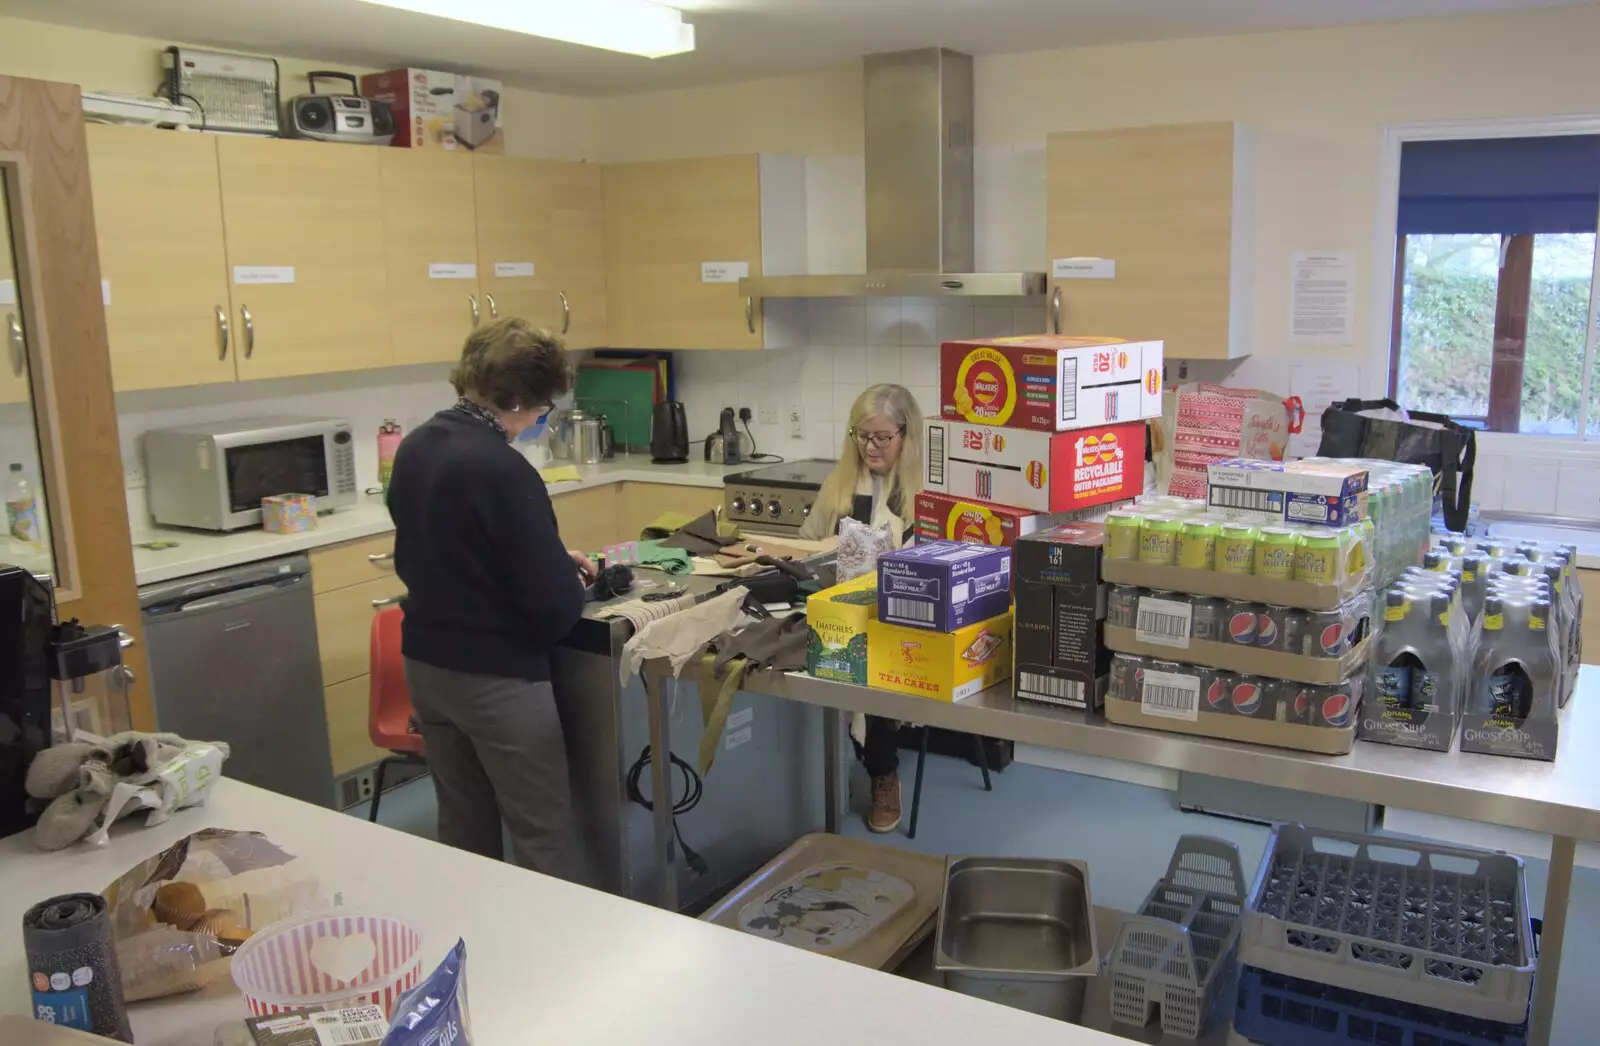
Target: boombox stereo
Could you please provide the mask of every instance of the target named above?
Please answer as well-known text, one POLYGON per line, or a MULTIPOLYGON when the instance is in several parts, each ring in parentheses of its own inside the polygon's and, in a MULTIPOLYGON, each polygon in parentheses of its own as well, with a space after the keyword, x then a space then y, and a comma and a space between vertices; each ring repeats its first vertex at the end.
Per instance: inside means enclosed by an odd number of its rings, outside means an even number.
POLYGON ((348 95, 316 94, 316 82, 320 79, 338 79, 348 81, 353 93, 358 91, 356 78, 349 74, 325 71, 307 72, 312 93, 293 97, 288 104, 285 124, 288 136, 322 141, 357 144, 390 145, 396 130, 393 113, 388 102, 364 98, 355 93, 348 95))

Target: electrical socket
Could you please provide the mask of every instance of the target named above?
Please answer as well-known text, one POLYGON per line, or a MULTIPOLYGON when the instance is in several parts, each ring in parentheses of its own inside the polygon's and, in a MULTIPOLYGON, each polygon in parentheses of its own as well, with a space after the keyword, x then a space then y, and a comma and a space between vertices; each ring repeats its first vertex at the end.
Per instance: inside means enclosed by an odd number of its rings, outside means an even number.
POLYGON ((144 489, 147 485, 147 480, 141 465, 134 464, 126 467, 124 476, 125 480, 125 489, 131 490, 144 489))
POLYGON ((774 425, 779 423, 779 412, 776 407, 769 405, 764 405, 759 408, 759 420, 761 424, 774 425))
POLYGON ((789 428, 789 435, 792 440, 802 440, 806 438, 804 413, 802 407, 797 403, 790 403, 787 413, 789 428))

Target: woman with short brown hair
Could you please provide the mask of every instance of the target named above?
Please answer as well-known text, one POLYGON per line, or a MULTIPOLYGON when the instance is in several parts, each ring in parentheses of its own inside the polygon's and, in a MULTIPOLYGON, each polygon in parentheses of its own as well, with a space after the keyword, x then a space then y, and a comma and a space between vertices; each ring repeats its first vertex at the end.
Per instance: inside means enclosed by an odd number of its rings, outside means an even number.
POLYGON ((542 422, 572 382, 572 367, 558 338, 511 317, 472 331, 450 378, 461 398, 407 435, 395 457, 387 501, 395 526, 395 568, 407 588, 402 636, 405 673, 434 778, 440 842, 497 859, 502 858, 502 820, 509 829, 515 863, 546 873, 572 878, 569 788, 563 738, 550 681, 550 650, 578 623, 584 602, 583 580, 593 570, 587 558, 564 547, 548 492, 539 474, 510 443, 542 422))

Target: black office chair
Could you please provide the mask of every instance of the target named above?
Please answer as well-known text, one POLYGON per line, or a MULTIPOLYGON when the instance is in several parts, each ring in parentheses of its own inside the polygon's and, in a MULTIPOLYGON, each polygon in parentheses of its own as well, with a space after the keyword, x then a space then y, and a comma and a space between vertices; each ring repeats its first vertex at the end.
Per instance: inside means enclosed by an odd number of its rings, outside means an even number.
MULTIPOLYGON (((930 728, 925 725, 918 727, 920 731, 920 739, 914 779, 912 802, 907 838, 915 839, 919 815, 925 762, 928 751, 930 728)), ((976 750, 978 764, 982 773, 985 791, 993 792, 988 756, 983 737, 975 734, 970 735, 976 750)))

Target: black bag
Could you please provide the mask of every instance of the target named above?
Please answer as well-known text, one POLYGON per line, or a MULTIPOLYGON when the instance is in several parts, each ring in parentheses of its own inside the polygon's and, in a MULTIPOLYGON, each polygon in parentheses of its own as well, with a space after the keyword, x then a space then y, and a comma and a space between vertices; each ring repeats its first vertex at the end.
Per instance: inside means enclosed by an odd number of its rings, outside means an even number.
POLYGON ((1383 408, 1401 410, 1393 399, 1367 400, 1352 399, 1330 405, 1323 414, 1318 455, 1330 457, 1360 457, 1427 465, 1434 474, 1434 490, 1448 528, 1459 533, 1465 529, 1469 512, 1476 453, 1476 432, 1444 415, 1408 410, 1410 418, 1437 424, 1440 428, 1364 416, 1359 412, 1383 408))

